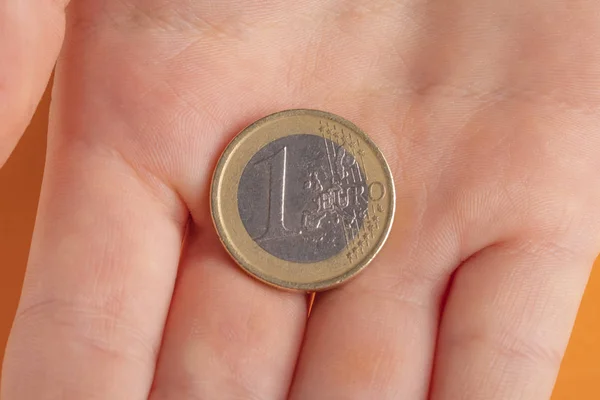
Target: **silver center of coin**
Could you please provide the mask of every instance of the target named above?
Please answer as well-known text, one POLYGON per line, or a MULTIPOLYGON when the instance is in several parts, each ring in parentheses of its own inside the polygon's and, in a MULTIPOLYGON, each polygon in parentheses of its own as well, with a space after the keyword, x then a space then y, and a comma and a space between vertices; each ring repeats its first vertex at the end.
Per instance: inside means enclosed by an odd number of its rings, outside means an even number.
POLYGON ((248 233, 258 245, 275 257, 292 262, 311 263, 326 260, 344 250, 349 242, 357 236, 368 210, 368 191, 364 172, 352 154, 330 140, 316 135, 302 134, 280 138, 261 148, 246 165, 240 179, 237 193, 239 214, 248 233))

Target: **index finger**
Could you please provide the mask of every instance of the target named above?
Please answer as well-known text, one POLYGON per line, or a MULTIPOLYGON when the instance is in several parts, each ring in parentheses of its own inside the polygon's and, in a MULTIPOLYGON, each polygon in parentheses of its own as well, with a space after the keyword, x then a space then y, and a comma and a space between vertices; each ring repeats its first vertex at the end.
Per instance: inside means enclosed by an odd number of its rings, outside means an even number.
MULTIPOLYGON (((99 144, 101 133, 109 129, 119 131, 119 125, 107 126, 115 120, 99 112, 83 124, 73 123, 72 118, 56 118, 49 134, 47 161, 38 215, 22 297, 6 352, 0 398, 8 400, 61 398, 66 399, 138 399, 147 397, 153 378, 156 358, 173 288, 188 211, 172 191, 147 178, 114 147, 99 144), (98 133, 85 140, 73 133, 87 129, 98 133)), ((64 74, 58 71, 55 97, 67 96, 72 100, 77 94, 65 94, 64 74)), ((65 102, 58 100, 52 111, 60 115, 65 102)))

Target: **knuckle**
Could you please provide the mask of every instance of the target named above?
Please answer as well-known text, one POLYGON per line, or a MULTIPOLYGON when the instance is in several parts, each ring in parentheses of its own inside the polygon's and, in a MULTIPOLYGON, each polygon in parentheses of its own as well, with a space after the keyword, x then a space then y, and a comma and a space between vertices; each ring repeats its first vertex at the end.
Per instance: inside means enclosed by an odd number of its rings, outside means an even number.
POLYGON ((127 317, 118 302, 96 303, 89 301, 82 301, 78 302, 56 298, 36 302, 21 309, 17 312, 14 322, 16 328, 30 332, 35 335, 49 335, 61 341, 81 348, 86 352, 99 355, 107 359, 132 361, 144 365, 153 362, 157 355, 157 346, 153 345, 148 334, 138 327, 131 318, 127 317))
POLYGON ((562 361, 564 353, 564 349, 551 344, 547 341, 537 340, 530 336, 524 337, 513 331, 507 329, 501 331, 492 333, 488 332, 475 332, 465 333, 459 337, 454 337, 452 341, 454 345, 482 354, 487 354, 494 359, 497 365, 526 366, 530 366, 553 369, 558 369, 562 361))
POLYGON ((500 355, 510 360, 515 360, 526 364, 544 366, 558 370, 563 358, 564 349, 554 346, 547 342, 536 341, 529 338, 525 339, 517 335, 505 333, 492 345, 500 355))

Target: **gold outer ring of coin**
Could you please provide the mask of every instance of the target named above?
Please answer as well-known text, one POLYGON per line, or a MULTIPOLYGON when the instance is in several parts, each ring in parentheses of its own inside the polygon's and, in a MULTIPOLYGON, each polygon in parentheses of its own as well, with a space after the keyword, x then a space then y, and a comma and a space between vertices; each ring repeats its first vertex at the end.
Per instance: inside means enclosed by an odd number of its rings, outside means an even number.
POLYGON ((211 188, 211 211, 214 224, 220 239, 229 254, 245 272, 265 283, 283 289, 311 292, 321 291, 335 287, 354 277, 368 265, 382 248, 391 230, 395 212, 395 187, 390 169, 382 153, 366 134, 355 125, 341 117, 322 111, 307 109, 294 109, 275 113, 258 120, 240 132, 228 145, 219 160, 213 176, 211 188), (298 134, 310 134, 324 136, 353 154, 365 172, 368 188, 368 212, 359 231, 340 253, 326 260, 312 263, 301 263, 284 260, 274 256, 258 245, 246 231, 239 212, 237 191, 242 172, 252 157, 263 147, 280 138, 298 134), (344 131, 352 138, 349 142, 333 135, 333 131, 338 132, 344 131))

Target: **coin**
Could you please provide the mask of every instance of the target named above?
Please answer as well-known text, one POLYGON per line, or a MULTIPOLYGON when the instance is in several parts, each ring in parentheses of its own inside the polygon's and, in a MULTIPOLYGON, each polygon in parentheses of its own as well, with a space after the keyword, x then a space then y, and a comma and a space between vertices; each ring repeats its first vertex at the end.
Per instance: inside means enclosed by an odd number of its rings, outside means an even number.
POLYGON ((391 171, 380 150, 357 126, 338 116, 323 111, 299 109, 279 112, 261 119, 244 129, 227 147, 217 163, 211 187, 211 212, 218 235, 229 253, 242 269, 259 280, 280 288, 307 291, 319 291, 334 287, 355 276, 374 258, 384 244, 391 229, 395 210, 395 191, 391 171))

